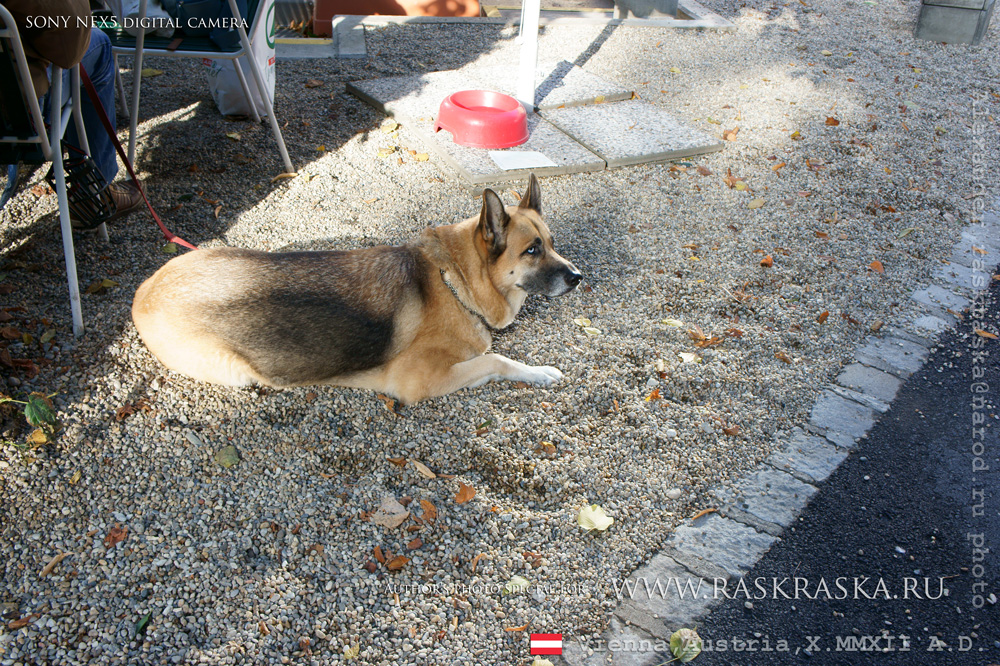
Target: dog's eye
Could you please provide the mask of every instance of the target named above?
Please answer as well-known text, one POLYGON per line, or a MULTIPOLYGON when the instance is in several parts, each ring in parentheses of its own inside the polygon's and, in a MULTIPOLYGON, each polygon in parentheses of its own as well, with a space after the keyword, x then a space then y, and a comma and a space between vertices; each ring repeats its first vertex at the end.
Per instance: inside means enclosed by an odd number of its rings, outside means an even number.
POLYGON ((541 250, 539 246, 530 246, 523 254, 534 256, 540 254, 541 250))

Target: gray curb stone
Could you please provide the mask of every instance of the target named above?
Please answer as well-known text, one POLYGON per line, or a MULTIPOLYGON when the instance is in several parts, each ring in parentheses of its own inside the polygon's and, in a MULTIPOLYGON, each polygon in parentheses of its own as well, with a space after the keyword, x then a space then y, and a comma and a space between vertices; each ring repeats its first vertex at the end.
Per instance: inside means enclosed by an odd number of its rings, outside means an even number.
POLYGON ((904 379, 921 368, 929 355, 927 348, 911 341, 893 337, 884 339, 869 339, 868 344, 857 352, 856 361, 896 375, 904 379))
POLYGON ((901 379, 877 369, 866 366, 859 363, 852 363, 844 368, 835 381, 842 386, 876 398, 884 403, 891 403, 895 397, 902 383, 901 379))
POLYGON ((808 477, 814 483, 824 481, 843 460, 848 455, 846 451, 832 445, 822 438, 805 433, 802 429, 797 429, 788 443, 783 449, 772 454, 766 462, 778 469, 788 472, 793 470, 808 477))
POLYGON ((836 394, 830 391, 825 391, 815 403, 810 418, 810 423, 821 428, 841 432, 856 439, 865 435, 875 422, 875 412, 870 408, 836 394))
POLYGON ((889 407, 888 403, 877 398, 852 389, 833 384, 828 386, 828 389, 839 396, 853 401, 877 412, 882 413, 886 412, 889 407))
POLYGON ((788 527, 816 491, 815 487, 798 480, 786 473, 766 465, 760 467, 749 476, 743 479, 732 489, 725 488, 716 491, 716 496, 725 501, 731 501, 737 508, 762 520, 788 527))
POLYGON ((938 285, 933 285, 912 293, 911 298, 921 304, 933 308, 939 308, 947 311, 960 312, 966 308, 969 303, 968 299, 938 285))
POLYGON ((776 538, 735 521, 712 513, 704 524, 697 526, 686 524, 677 529, 671 539, 671 544, 677 553, 684 553, 713 562, 724 569, 729 577, 738 577, 744 574, 770 547, 776 538))

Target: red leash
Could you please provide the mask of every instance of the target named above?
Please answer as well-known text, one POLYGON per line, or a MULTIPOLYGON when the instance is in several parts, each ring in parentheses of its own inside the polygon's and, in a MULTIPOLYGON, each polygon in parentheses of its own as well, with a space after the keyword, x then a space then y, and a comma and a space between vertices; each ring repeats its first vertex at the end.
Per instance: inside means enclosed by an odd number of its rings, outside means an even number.
POLYGON ((198 248, 169 231, 151 205, 144 191, 142 186, 138 180, 123 148, 119 141, 96 91, 83 66, 81 64, 80 69, 81 78, 93 105, 96 109, 106 131, 113 142, 117 152, 125 165, 132 181, 142 196, 154 220, 168 241, 194 250, 198 248))

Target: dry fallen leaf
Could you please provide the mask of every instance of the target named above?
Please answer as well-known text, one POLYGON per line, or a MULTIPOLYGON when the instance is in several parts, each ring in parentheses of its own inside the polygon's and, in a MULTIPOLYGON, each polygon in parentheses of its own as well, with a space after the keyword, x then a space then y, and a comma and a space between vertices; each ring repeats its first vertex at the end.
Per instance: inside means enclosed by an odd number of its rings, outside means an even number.
POLYGON ((388 461, 399 467, 404 467, 406 464, 406 459, 402 457, 395 458, 387 458, 388 461))
POLYGON ((319 87, 324 85, 324 82, 322 80, 314 79, 308 79, 305 83, 305 88, 314 88, 319 87))
POLYGON ((420 548, 423 544, 422 540, 418 537, 414 538, 414 539, 407 543, 406 548, 409 550, 415 550, 420 548))
POLYGON ((837 118, 831 117, 827 117, 825 123, 828 126, 837 126, 841 123, 840 122, 837 118))
POLYGON ((418 153, 413 156, 413 160, 420 162, 424 162, 429 160, 429 153, 418 153))
POLYGON ((455 499, 456 503, 463 504, 469 501, 475 497, 476 489, 460 481, 460 488, 455 499))
POLYGON ((271 184, 285 179, 294 178, 299 174, 297 172, 289 173, 285 172, 277 175, 271 179, 271 184))
POLYGON ((429 501, 423 498, 420 502, 423 509, 423 513, 421 519, 427 522, 433 522, 437 517, 437 511, 435 506, 429 501))
POLYGON ((399 555, 388 561, 385 565, 389 571, 397 571, 403 568, 411 559, 403 555, 399 555))
POLYGON ((739 127, 735 127, 732 129, 728 129, 723 132, 722 138, 727 141, 735 141, 740 129, 739 127))
POLYGON ((764 257, 760 262, 760 267, 769 267, 773 266, 773 257, 769 254, 764 257))
POLYGON ((884 268, 882 263, 877 260, 873 260, 869 266, 872 270, 880 274, 884 274, 884 268))
POLYGON ((377 561, 381 564, 385 564, 386 559, 380 547, 377 544, 373 549, 373 555, 377 561))
POLYGON ((999 339, 997 335, 981 329, 974 329, 974 333, 980 336, 985 338, 994 340, 999 339))
POLYGON ((702 165, 697 165, 697 172, 702 176, 708 176, 712 174, 712 171, 706 167, 702 165))
POLYGON ((661 399, 661 394, 660 396, 659 388, 656 388, 645 397, 645 401, 648 402, 661 399))
POLYGON ((830 314, 827 309, 818 315, 816 319, 817 323, 822 324, 827 320, 830 314))
POLYGON ((104 540, 104 544, 107 549, 111 549, 126 538, 128 533, 127 527, 123 527, 117 522, 114 527, 109 530, 104 540))
POLYGON ((527 623, 519 627, 505 627, 503 631, 510 632, 523 632, 528 628, 529 624, 527 623))
POLYGON ((426 466, 422 463, 416 460, 411 460, 412 464, 421 475, 428 479, 434 479, 438 476, 426 466))
POLYGON ((756 198, 751 200, 748 204, 748 208, 753 209, 757 209, 761 208, 764 204, 764 199, 756 198))
POLYGON ((735 426, 731 426, 723 428, 723 432, 727 435, 734 436, 738 434, 740 430, 739 426, 733 425, 735 426))
POLYGON ((780 351, 775 354, 775 358, 779 359, 787 364, 792 364, 793 362, 791 358, 783 351, 780 351))
POLYGON ((389 528, 394 528, 400 525, 409 517, 410 513, 395 498, 387 497, 383 501, 381 506, 371 515, 371 522, 389 528))
POLYGON ((470 570, 474 573, 478 564, 478 563, 483 556, 483 553, 478 553, 473 559, 470 566, 470 570))

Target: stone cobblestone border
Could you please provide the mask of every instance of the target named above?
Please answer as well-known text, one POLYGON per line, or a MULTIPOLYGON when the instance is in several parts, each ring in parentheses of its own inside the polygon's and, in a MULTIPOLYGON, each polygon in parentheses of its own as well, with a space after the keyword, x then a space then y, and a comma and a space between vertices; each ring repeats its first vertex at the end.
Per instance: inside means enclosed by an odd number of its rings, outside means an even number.
POLYGON ((713 594, 687 595, 649 593, 646 583, 678 581, 712 591, 717 580, 734 580, 747 573, 790 526, 824 482, 888 408, 905 379, 923 367, 940 334, 949 329, 978 293, 988 286, 994 268, 1000 264, 1000 216, 987 214, 980 223, 964 230, 948 262, 935 270, 932 284, 911 294, 920 311, 910 322, 884 328, 881 337, 869 337, 856 351, 855 361, 844 367, 833 384, 827 386, 815 402, 808 422, 798 429, 764 463, 734 486, 713 491, 720 505, 717 511, 681 525, 652 559, 628 578, 636 591, 623 599, 613 613, 608 631, 594 645, 607 647, 596 651, 570 639, 564 642, 562 662, 574 666, 652 666, 670 658, 667 650, 635 650, 636 645, 663 646, 675 629, 694 626, 709 614, 716 601, 713 594), (981 283, 983 266, 988 267, 985 284, 981 283))

